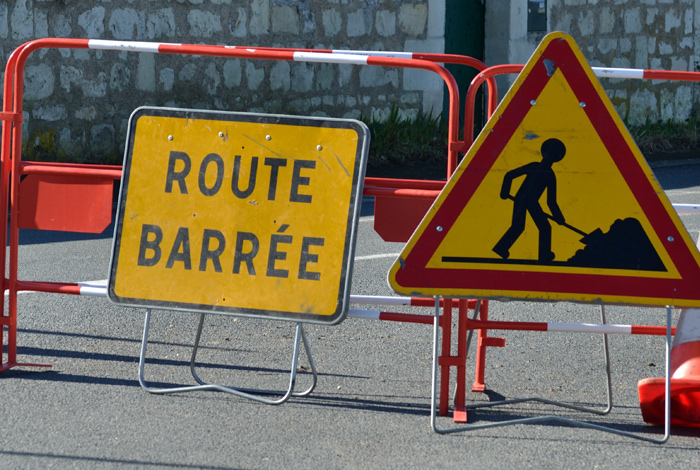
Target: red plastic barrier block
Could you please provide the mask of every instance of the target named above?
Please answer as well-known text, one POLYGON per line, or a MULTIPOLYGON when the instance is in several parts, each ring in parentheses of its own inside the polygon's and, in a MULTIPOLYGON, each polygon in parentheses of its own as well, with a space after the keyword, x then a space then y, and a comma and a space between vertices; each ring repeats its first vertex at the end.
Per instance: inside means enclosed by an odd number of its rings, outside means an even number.
POLYGON ((374 228, 384 241, 391 242, 407 242, 426 213, 433 203, 433 199, 389 197, 375 196, 374 228))
POLYGON ((102 233, 112 221, 113 182, 111 179, 69 175, 28 174, 24 177, 20 184, 19 199, 19 228, 90 233, 102 233))

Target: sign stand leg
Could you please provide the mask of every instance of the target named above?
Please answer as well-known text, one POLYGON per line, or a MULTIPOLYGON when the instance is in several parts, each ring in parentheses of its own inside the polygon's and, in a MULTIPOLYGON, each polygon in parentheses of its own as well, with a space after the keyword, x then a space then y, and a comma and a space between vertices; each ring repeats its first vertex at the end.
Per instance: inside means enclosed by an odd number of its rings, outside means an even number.
MULTIPOLYGON (((658 444, 666 443, 670 436, 670 360, 671 338, 671 306, 667 307, 667 331, 665 343, 665 373, 666 379, 665 402, 665 417, 664 434, 661 440, 608 427, 552 415, 546 415, 527 418, 522 418, 492 423, 463 426, 446 429, 437 428, 437 409, 436 404, 438 365, 439 317, 439 310, 440 299, 436 296, 435 303, 433 342, 433 357, 431 395, 431 427, 435 433, 445 434, 491 428, 517 424, 524 424, 544 422, 557 422, 615 434, 658 444)), ((612 406, 609 375, 610 370, 606 336, 604 343, 606 354, 606 369, 608 377, 608 407, 603 410, 592 410, 538 398, 507 400, 480 405, 469 405, 466 409, 517 403, 525 401, 537 401, 548 404, 599 414, 605 414, 609 412, 612 406)), ((605 312, 602 308, 603 321, 605 319, 605 312)))
POLYGON ((311 393, 317 384, 317 372, 301 321, 297 322, 288 390, 284 391, 276 391, 228 387, 223 385, 206 383, 200 379, 196 373, 196 354, 199 346, 205 313, 201 314, 190 364, 190 369, 194 379, 200 384, 198 385, 166 388, 154 388, 149 386, 144 378, 145 359, 148 339, 148 333, 150 321, 151 309, 146 310, 139 364, 139 382, 144 390, 154 394, 164 394, 197 391, 202 390, 214 390, 228 393, 271 405, 278 405, 284 403, 292 396, 305 396, 311 393), (299 354, 299 348, 302 341, 309 361, 312 374, 312 384, 308 389, 302 392, 294 392, 299 354), (268 399, 258 395, 277 395, 279 399, 268 399))

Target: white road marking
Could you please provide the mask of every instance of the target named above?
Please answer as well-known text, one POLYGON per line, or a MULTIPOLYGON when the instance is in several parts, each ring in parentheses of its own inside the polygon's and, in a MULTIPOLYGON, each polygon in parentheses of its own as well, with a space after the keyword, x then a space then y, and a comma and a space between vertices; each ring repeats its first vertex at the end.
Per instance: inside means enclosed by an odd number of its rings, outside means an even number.
POLYGON ((371 260, 375 259, 390 258, 394 258, 398 257, 401 253, 388 253, 384 254, 377 254, 373 255, 357 256, 355 257, 355 261, 371 260))

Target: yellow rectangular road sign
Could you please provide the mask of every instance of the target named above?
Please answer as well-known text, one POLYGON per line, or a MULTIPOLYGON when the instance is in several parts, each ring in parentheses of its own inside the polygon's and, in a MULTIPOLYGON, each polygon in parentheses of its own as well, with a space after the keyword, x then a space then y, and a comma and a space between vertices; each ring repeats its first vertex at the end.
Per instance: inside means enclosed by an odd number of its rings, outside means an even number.
POLYGON ((110 273, 108 292, 114 302, 138 306, 210 312, 323 323, 338 323, 344 318, 347 308, 357 222, 369 141, 368 129, 361 122, 350 120, 144 107, 136 110, 131 117, 110 273))

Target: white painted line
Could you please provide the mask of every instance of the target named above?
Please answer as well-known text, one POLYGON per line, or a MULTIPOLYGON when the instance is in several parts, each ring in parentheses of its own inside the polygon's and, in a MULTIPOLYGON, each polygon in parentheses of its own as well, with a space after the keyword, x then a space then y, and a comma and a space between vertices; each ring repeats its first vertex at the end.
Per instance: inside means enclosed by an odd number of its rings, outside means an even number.
POLYGON ((371 255, 359 256, 355 257, 355 261, 360 261, 377 259, 388 258, 394 258, 398 257, 401 253, 389 253, 385 254, 379 254, 371 255))

